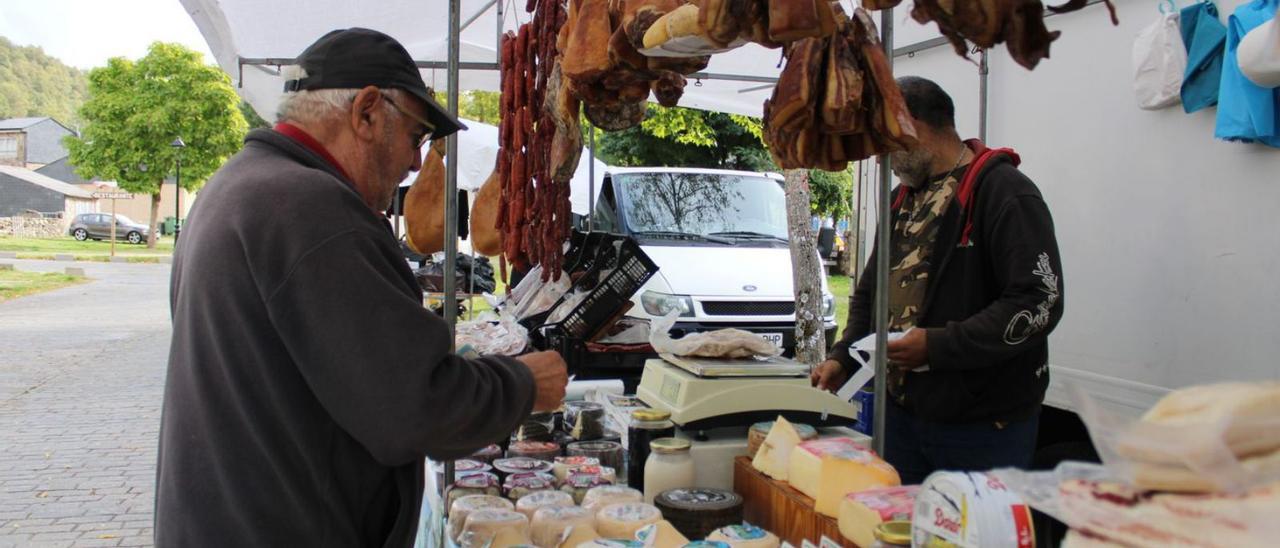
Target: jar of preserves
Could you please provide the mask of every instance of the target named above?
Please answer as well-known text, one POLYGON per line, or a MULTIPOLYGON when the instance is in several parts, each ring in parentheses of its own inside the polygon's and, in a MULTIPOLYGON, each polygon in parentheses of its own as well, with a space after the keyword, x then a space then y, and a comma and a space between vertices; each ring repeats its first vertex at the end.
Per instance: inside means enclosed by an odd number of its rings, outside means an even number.
POLYGON ((648 409, 640 409, 632 412, 628 433, 627 483, 632 487, 643 490, 644 470, 650 451, 650 444, 656 439, 674 437, 674 424, 670 419, 670 412, 648 409))

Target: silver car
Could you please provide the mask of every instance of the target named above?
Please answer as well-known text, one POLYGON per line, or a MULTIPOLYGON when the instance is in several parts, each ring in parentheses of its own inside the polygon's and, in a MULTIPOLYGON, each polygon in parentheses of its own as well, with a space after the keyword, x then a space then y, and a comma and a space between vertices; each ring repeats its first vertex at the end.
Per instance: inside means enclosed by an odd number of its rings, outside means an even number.
MULTIPOLYGON (((110 238, 112 229, 111 225, 112 215, 104 213, 88 213, 77 215, 68 229, 68 234, 80 242, 90 239, 101 240, 110 238)), ((132 220, 123 215, 115 214, 115 233, 117 239, 122 239, 132 244, 139 244, 145 242, 149 234, 149 228, 145 225, 132 220)))

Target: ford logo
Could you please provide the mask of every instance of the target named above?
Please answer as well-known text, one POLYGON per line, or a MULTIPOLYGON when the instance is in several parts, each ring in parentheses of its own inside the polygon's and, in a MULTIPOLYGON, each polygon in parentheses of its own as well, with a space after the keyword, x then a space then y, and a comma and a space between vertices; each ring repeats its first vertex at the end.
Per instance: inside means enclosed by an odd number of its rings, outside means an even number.
POLYGON ((745 285, 741 288, 745 291, 749 292, 753 292, 757 290, 757 287, 753 285, 745 285))

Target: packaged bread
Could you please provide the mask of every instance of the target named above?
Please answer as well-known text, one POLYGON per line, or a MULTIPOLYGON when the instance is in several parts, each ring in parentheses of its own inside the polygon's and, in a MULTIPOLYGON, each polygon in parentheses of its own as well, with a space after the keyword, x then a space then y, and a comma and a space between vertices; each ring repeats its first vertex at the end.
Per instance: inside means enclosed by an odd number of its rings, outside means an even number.
MULTIPOLYGON (((1175 391, 1160 399, 1140 420, 1141 425, 1168 426, 1184 434, 1183 445, 1196 444, 1198 440, 1188 439, 1184 435, 1217 436, 1212 442, 1222 441, 1236 457, 1246 457, 1273 452, 1280 448, 1280 428, 1276 428, 1280 412, 1280 382, 1237 382, 1194 386, 1175 391)), ((1136 435, 1123 437, 1118 440, 1117 449, 1125 457, 1146 463, 1179 464, 1185 462, 1185 454, 1176 448, 1169 448, 1157 443, 1144 443, 1140 428, 1136 435)))

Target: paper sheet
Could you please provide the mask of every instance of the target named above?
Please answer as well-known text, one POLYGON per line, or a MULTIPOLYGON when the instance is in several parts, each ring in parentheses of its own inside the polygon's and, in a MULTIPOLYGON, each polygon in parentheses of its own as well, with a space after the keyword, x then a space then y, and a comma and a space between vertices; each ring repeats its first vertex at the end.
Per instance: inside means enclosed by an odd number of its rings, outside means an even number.
MULTIPOLYGON (((837 396, 846 401, 852 401, 855 394, 874 378, 875 371, 874 364, 874 358, 876 342, 876 334, 872 333, 851 345, 849 349, 850 356, 861 366, 837 392, 837 396), (864 352, 867 358, 863 358, 864 352)), ((903 338, 905 332, 890 332, 887 338, 890 342, 903 338)), ((918 372, 928 371, 928 365, 914 370, 918 372)))

